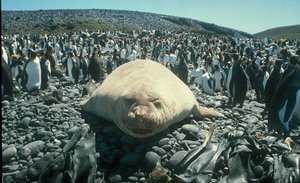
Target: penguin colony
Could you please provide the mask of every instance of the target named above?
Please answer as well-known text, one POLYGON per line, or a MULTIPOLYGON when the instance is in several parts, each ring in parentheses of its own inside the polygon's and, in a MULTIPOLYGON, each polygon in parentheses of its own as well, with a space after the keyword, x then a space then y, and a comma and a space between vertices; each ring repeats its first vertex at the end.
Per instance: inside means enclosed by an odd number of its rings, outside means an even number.
POLYGON ((37 94, 39 90, 51 87, 51 76, 65 77, 69 80, 70 84, 87 83, 92 80, 98 83, 102 82, 114 69, 122 64, 138 59, 149 59, 160 63, 168 68, 186 84, 196 86, 209 95, 227 95, 229 99, 226 105, 242 107, 248 91, 254 89, 258 102, 265 103, 265 114, 268 114, 268 127, 270 131, 275 130, 288 135, 292 127, 299 126, 300 120, 300 58, 300 40, 292 40, 253 39, 233 37, 220 38, 188 33, 181 34, 168 32, 144 31, 140 33, 136 30, 132 33, 117 32, 103 32, 99 31, 91 32, 87 31, 75 32, 71 34, 41 35, 12 35, 1 38, 2 73, 1 92, 2 100, 13 100, 13 93, 25 91, 37 94))

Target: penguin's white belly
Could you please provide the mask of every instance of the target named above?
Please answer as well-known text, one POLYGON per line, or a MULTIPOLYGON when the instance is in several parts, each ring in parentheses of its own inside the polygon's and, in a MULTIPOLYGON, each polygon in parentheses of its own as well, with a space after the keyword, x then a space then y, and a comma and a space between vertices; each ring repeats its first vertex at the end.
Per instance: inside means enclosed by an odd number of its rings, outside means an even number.
POLYGON ((74 84, 75 80, 72 73, 73 64, 72 59, 69 58, 67 62, 68 75, 70 79, 74 84))
POLYGON ((214 93, 213 89, 211 88, 209 84, 209 80, 208 79, 204 77, 203 79, 202 88, 204 92, 210 95, 213 95, 214 93))
POLYGON ((29 62, 26 68, 26 71, 28 75, 28 80, 26 84, 26 87, 29 91, 33 89, 34 88, 40 89, 41 83, 41 71, 40 64, 32 62, 29 62))
POLYGON ((222 85, 221 80, 222 82, 222 77, 221 73, 216 74, 214 76, 215 82, 215 86, 214 90, 217 91, 222 91, 222 85))

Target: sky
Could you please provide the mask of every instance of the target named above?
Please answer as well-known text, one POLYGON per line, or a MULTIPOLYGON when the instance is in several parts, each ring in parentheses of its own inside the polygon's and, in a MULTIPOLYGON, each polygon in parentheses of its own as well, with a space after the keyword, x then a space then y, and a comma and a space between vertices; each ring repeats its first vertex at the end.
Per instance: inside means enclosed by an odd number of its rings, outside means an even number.
POLYGON ((129 10, 162 14, 190 18, 214 24, 239 30, 252 34, 260 32, 268 29, 285 26, 300 24, 300 0, 1 0, 1 10, 32 10, 67 9, 106 9, 129 10))

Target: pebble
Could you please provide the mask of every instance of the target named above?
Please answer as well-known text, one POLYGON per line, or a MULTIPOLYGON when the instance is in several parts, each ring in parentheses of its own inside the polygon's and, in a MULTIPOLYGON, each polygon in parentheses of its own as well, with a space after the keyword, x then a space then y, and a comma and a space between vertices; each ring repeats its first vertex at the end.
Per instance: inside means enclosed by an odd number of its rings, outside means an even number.
POLYGON ((8 161, 12 158, 15 157, 16 153, 17 153, 17 149, 16 149, 15 145, 12 145, 10 146, 4 150, 2 152, 2 160, 4 163, 8 161))
POLYGON ((171 168, 175 168, 176 165, 186 156, 188 152, 186 151, 179 151, 177 152, 171 156, 169 161, 168 163, 170 167, 171 168))
POLYGON ((164 138, 160 140, 159 139, 158 146, 160 146, 161 147, 165 145, 169 144, 170 139, 168 138, 164 138))
POLYGON ((70 137, 75 133, 78 128, 79 127, 75 126, 73 127, 67 131, 67 133, 69 136, 70 137))
POLYGON ((17 126, 20 128, 28 128, 28 126, 30 122, 31 118, 29 117, 24 117, 18 124, 17 126))
POLYGON ((195 125, 191 124, 186 124, 182 126, 181 129, 183 133, 187 133, 191 132, 195 134, 197 134, 199 131, 199 127, 195 125))
POLYGON ((21 148, 18 152, 18 154, 19 158, 23 159, 27 159, 27 157, 31 154, 31 150, 28 148, 23 148, 25 147, 21 148))
POLYGON ((122 181, 122 179, 121 175, 117 174, 115 175, 114 175, 110 177, 109 176, 109 181, 112 183, 118 183, 122 181))
POLYGON ((40 130, 40 132, 39 130, 35 136, 36 139, 39 140, 51 138, 50 137, 54 134, 50 131, 40 130))
POLYGON ((128 180, 134 182, 138 182, 140 180, 138 178, 134 176, 130 176, 129 178, 128 176, 128 180))
POLYGON ((153 146, 152 149, 152 150, 160 155, 162 155, 166 154, 166 151, 164 149, 157 146, 153 146))
POLYGON ((2 107, 5 107, 10 105, 9 101, 5 100, 3 100, 2 103, 2 107))
POLYGON ((157 153, 152 151, 148 151, 145 155, 145 164, 151 169, 155 168, 155 167, 157 163, 160 158, 160 157, 157 153))
POLYGON ((27 152, 24 154, 22 155, 27 155, 28 157, 28 149, 30 154, 31 153, 33 155, 38 154, 45 146, 45 142, 40 140, 36 141, 34 141, 27 144, 20 150, 21 152, 23 148, 23 152, 27 152))

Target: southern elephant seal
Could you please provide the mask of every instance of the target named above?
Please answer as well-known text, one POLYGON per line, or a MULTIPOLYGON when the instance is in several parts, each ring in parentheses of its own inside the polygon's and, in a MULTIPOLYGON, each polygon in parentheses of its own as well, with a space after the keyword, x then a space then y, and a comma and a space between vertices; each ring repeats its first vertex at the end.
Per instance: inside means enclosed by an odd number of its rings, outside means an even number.
POLYGON ((184 119, 192 114, 195 117, 222 117, 223 115, 214 110, 199 106, 192 92, 180 79, 164 66, 156 62, 147 60, 132 61, 122 65, 112 72, 100 86, 94 91, 89 99, 81 103, 83 110, 97 115, 115 123, 123 132, 135 137, 142 138, 150 136, 162 131, 171 125, 184 119))

